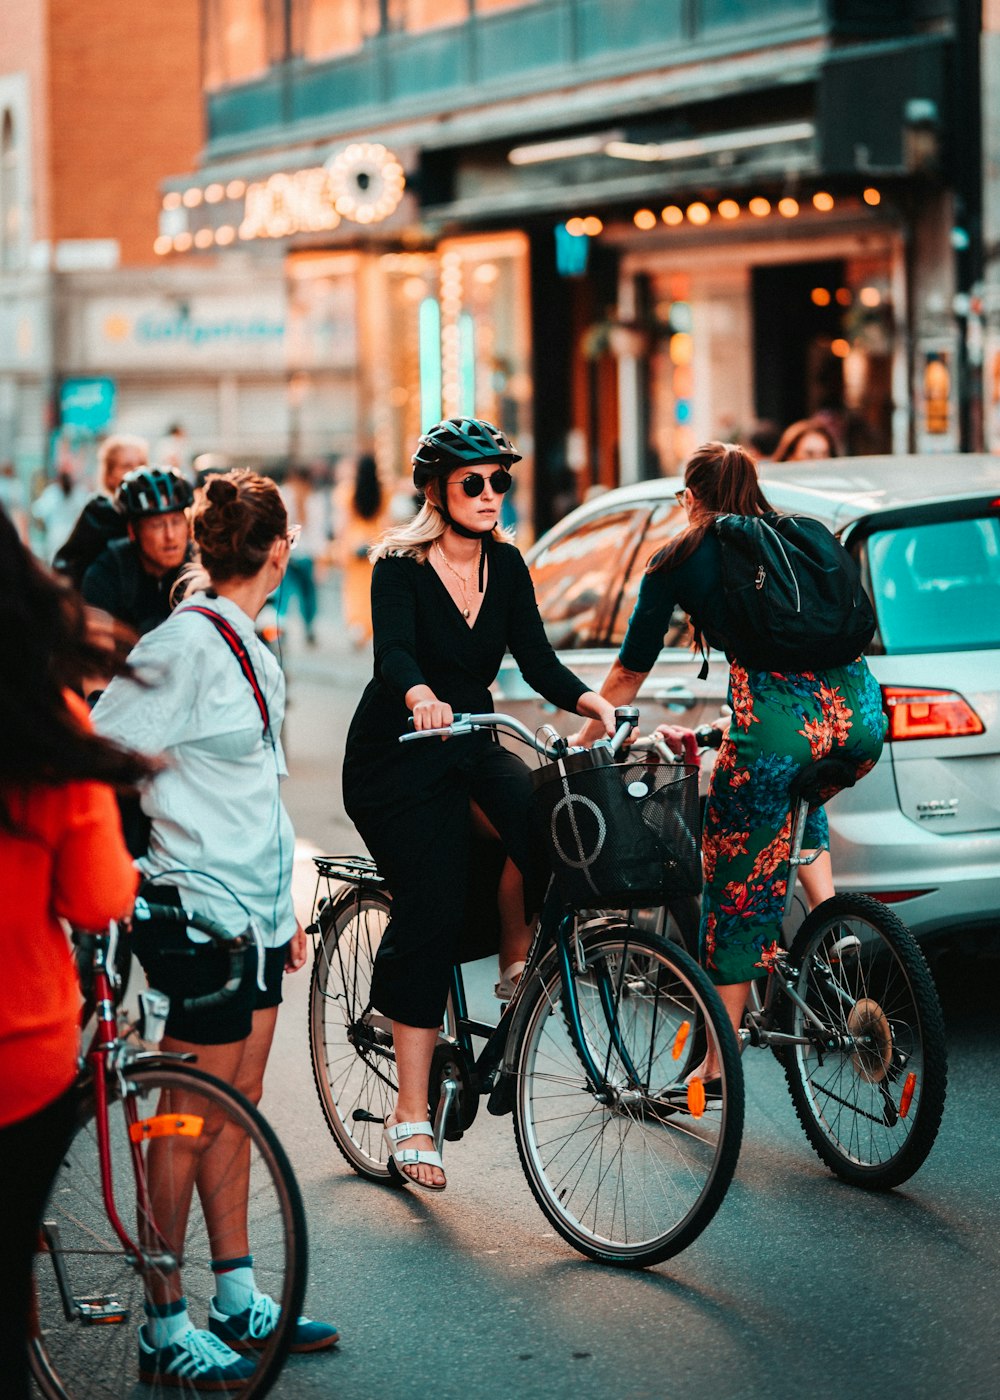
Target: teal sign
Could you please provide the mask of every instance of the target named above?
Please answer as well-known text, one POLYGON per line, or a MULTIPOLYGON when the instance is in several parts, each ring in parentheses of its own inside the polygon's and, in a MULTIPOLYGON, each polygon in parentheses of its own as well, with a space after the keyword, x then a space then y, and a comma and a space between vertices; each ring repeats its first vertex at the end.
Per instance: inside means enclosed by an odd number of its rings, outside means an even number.
POLYGON ((97 433, 106 430, 114 420, 116 389, 115 381, 108 378, 80 378, 63 380, 59 393, 60 419, 62 425, 97 433))

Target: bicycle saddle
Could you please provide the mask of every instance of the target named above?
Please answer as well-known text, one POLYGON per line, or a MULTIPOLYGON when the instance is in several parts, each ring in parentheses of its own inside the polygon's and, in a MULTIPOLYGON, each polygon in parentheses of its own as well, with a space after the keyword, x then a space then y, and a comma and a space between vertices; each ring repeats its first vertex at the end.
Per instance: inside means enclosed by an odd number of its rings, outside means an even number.
POLYGON ((856 780, 855 769, 842 760, 834 758, 824 758, 814 762, 801 771, 790 783, 789 792, 793 800, 804 800, 811 805, 817 805, 835 792, 854 785, 856 780))

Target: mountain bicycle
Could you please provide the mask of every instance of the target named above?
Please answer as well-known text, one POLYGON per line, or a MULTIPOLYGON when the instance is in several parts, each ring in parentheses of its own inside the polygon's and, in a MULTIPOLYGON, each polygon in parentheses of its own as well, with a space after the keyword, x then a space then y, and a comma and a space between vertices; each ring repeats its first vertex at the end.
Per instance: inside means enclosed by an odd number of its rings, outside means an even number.
MULTIPOLYGON (((460 965, 453 970, 449 1004, 432 1063, 429 1094, 436 1146, 460 1139, 474 1122, 482 1095, 494 1115, 512 1113, 516 1146, 529 1186, 543 1213, 562 1238, 587 1257, 622 1267, 642 1267, 671 1257, 691 1243, 713 1218, 730 1183, 739 1153, 743 1120, 743 1088, 736 1042, 718 996, 697 964, 679 947, 637 928, 627 909, 641 891, 662 899, 666 890, 700 881, 697 826, 697 774, 615 757, 635 723, 636 710, 622 710, 614 740, 575 752, 551 729, 540 740, 516 720, 501 714, 458 715, 450 726, 403 736, 404 741, 503 729, 550 761, 535 774, 540 833, 553 855, 554 874, 520 981, 496 1026, 470 1018, 460 965), (713 1042, 722 1066, 718 1093, 707 1094, 700 1079, 687 1084, 695 1026, 713 1042)), ((391 1023, 370 1004, 371 970, 391 912, 391 897, 374 863, 366 857, 316 857, 318 876, 311 933, 315 951, 310 992, 310 1050, 320 1103, 335 1142, 355 1172, 377 1183, 397 1180, 381 1134, 397 1090, 391 1023)))
MULTIPOLYGON (((76 1131, 56 1177, 41 1230, 34 1272, 35 1315, 28 1345, 32 1374, 46 1400, 117 1400, 132 1393, 202 1392, 180 1373, 157 1380, 142 1375, 137 1336, 146 1302, 165 1303, 186 1295, 193 1325, 206 1328, 214 1285, 210 1260, 252 1252, 257 1283, 281 1306, 275 1327, 247 1357, 245 1377, 224 1387, 238 1397, 264 1397, 280 1372, 302 1304, 307 1273, 305 1216, 292 1168, 276 1136, 257 1110, 233 1087, 195 1068, 191 1056, 159 1051, 169 1000, 155 989, 139 992, 140 1016, 134 1027, 119 1023, 118 1005, 123 993, 117 925, 106 932, 74 934, 84 996, 84 1025, 96 1015, 96 1024, 76 1082, 76 1131), (248 1184, 246 1213, 222 1209, 226 1181, 243 1174, 248 1184), (212 1176, 200 1170, 207 1148, 212 1148, 212 1176)), ((179 955, 196 957, 201 946, 229 948, 228 979, 219 991, 186 1001, 187 1007, 217 1005, 239 987, 251 933, 235 937, 210 919, 171 905, 151 905, 139 899, 132 920, 156 918, 201 931, 211 941, 179 955)))
MULTIPOLYGON (((754 982, 740 1035, 741 1048, 770 1048, 783 1067, 796 1115, 816 1155, 842 1180, 868 1189, 888 1190, 911 1178, 930 1154, 940 1128, 947 1089, 947 1049, 942 1010, 930 970, 914 936, 891 910, 865 894, 838 894, 818 905, 795 927, 794 911, 797 869, 815 860, 818 853, 802 856, 802 843, 809 809, 855 781, 854 770, 833 756, 812 762, 791 784, 788 825, 790 866, 783 914, 790 948, 775 950, 765 958, 766 977, 754 982)), ((673 927, 688 950, 697 955, 698 913, 696 900, 672 905, 673 927)), ((723 731, 706 726, 693 732, 700 752, 720 746, 723 731)), ((662 741, 656 746, 664 763, 678 761, 662 741)), ((663 927, 662 912, 652 926, 663 927)))

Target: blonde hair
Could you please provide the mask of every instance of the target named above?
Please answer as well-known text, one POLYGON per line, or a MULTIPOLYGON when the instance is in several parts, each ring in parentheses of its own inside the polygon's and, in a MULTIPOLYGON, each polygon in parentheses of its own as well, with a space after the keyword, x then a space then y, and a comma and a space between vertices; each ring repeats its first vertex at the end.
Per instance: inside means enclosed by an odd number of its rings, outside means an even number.
POLYGON ((102 489, 106 489, 109 469, 113 467, 115 460, 122 451, 134 451, 142 456, 141 466, 149 463, 149 444, 146 439, 135 435, 117 434, 108 437, 102 442, 98 454, 98 479, 102 489))
MULTIPOLYGON (((415 517, 404 524, 390 527, 369 550, 368 557, 373 564, 383 557, 411 557, 421 563, 425 562, 433 543, 444 534, 448 526, 440 508, 440 499, 437 480, 431 480, 426 486, 424 503, 415 517)), ((498 524, 491 533, 494 539, 506 543, 513 543, 514 536, 511 530, 498 524)))

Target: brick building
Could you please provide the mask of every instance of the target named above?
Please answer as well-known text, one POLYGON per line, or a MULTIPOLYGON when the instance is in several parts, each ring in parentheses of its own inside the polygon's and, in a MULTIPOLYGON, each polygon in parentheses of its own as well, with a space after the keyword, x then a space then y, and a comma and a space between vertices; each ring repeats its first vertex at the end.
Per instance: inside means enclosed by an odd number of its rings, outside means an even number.
POLYGON ((163 178, 194 163, 204 145, 200 0, 172 0, 170 5, 121 4, 118 0, 5 0, 0 28, 0 462, 12 460, 27 483, 55 460, 54 434, 61 432, 85 466, 92 460, 99 433, 113 427, 159 440, 175 420, 183 423, 192 449, 218 446, 224 421, 236 439, 243 423, 249 449, 261 445, 253 425, 267 420, 267 409, 252 405, 256 391, 284 396, 283 359, 273 346, 283 338, 281 295, 269 296, 265 278, 249 288, 239 261, 164 264, 154 251, 163 178), (251 407, 240 399, 242 375, 249 375, 251 407))

